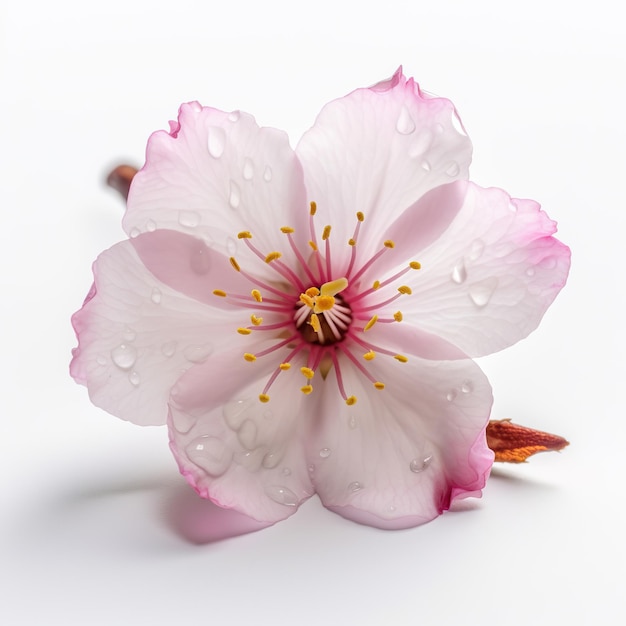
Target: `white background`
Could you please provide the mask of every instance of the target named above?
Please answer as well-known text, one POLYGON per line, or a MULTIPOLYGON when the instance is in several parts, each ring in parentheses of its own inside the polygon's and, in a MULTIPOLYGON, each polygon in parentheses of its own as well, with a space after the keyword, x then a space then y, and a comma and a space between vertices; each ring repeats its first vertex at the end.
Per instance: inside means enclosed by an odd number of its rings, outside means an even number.
POLYGON ((235 625, 626 624, 624 512, 624 300, 626 47, 615 0, 576 1, 388 0, 382 2, 192 1, 41 2, 3 2, 0 9, 1 187, 0 269, 2 370, 0 404, 0 622, 11 625, 206 624, 235 625), (474 144, 473 181, 502 187, 515 196, 536 198, 560 225, 560 238, 574 250, 571 278, 537 332, 517 346, 481 361, 495 389, 494 416, 557 432, 572 442, 563 453, 536 456, 529 464, 495 469, 481 501, 471 501, 427 525, 407 531, 387 532, 356 525, 327 512, 315 498, 287 521, 260 532, 204 545, 206 508, 177 473, 164 429, 142 429, 122 422, 91 406, 85 389, 74 384, 66 370, 75 339, 69 321, 91 284, 91 263, 100 251, 124 237, 119 225, 124 203, 102 183, 108 167, 126 159, 141 165, 148 133, 167 126, 181 102, 196 99, 209 106, 253 112, 261 124, 287 129, 294 144, 326 101, 389 76, 400 63, 426 90, 451 98, 457 107, 474 144))

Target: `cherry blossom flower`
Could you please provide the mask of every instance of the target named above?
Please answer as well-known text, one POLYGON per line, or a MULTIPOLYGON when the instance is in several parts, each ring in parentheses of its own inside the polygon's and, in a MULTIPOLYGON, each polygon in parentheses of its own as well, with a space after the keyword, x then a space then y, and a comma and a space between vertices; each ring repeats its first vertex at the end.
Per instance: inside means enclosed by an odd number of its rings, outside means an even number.
POLYGON ((500 189, 480 187, 467 181, 472 146, 450 100, 429 96, 399 70, 391 79, 328 103, 293 151, 284 132, 258 126, 252 116, 184 103, 169 131, 154 132, 148 143, 146 164, 133 180, 123 224, 129 238, 101 254, 94 265, 95 284, 73 322, 79 341, 71 366, 73 378, 87 386, 93 403, 119 417, 143 425, 168 423, 172 450, 184 476, 201 496, 265 524, 289 516, 315 492, 326 507, 349 519, 383 528, 405 528, 432 520, 458 498, 481 495, 494 457, 484 438, 493 398, 488 380, 472 359, 508 347, 532 332, 567 279, 570 250, 552 236, 557 228, 534 201, 513 199, 500 189))

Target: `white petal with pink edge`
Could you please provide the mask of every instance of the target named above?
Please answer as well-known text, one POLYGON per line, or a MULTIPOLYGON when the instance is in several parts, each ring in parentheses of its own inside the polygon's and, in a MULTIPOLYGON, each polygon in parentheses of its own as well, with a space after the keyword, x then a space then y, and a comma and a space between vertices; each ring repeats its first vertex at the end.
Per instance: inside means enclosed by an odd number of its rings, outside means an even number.
POLYGON ((275 522, 293 514, 301 502, 314 494, 305 449, 307 433, 317 413, 315 408, 319 403, 319 393, 306 396, 300 391, 302 381, 297 365, 302 363, 295 361, 293 371, 282 372, 272 385, 270 402, 259 401, 259 393, 269 378, 272 361, 245 364, 246 378, 242 380, 241 355, 222 357, 218 369, 207 362, 192 370, 179 381, 172 391, 169 425, 171 447, 183 474, 200 495, 227 509, 234 509, 261 522, 275 522))
POLYGON ((448 508, 454 498, 479 495, 486 481, 494 456, 487 447, 484 433, 492 401, 490 384, 479 368, 472 361, 433 362, 413 357, 403 364, 376 357, 372 369, 386 385, 383 390, 374 389, 348 365, 342 368, 346 386, 359 400, 352 406, 342 405, 332 393, 326 394, 320 408, 323 419, 312 432, 308 448, 315 488, 326 507, 350 519, 382 528, 406 528, 429 521, 448 508))
POLYGON ((308 214, 301 166, 284 133, 275 129, 259 127, 252 116, 241 112, 227 113, 193 103, 181 105, 178 124, 171 133, 160 131, 153 134, 148 143, 145 166, 135 176, 129 193, 128 206, 123 222, 125 230, 131 237, 157 229, 172 229, 195 235, 228 256, 239 255, 244 247, 236 235, 242 231, 251 231, 265 254, 284 246, 285 240, 279 229, 283 225, 294 227, 300 245, 306 244, 304 227, 308 214))
POLYGON ((408 207, 431 188, 454 180, 467 178, 471 155, 471 144, 460 123, 453 105, 447 99, 426 97, 412 79, 406 79, 399 70, 391 80, 369 89, 358 89, 347 96, 331 102, 323 108, 312 128, 301 138, 296 150, 305 170, 305 181, 309 199, 317 202, 321 219, 332 225, 337 237, 346 241, 352 234, 355 212, 362 211, 374 232, 381 232, 408 207))
MULTIPOLYGON (((411 256, 411 214, 405 214, 387 229, 384 236, 396 239, 396 248, 409 258, 418 258, 422 269, 407 275, 407 284, 414 293, 401 302, 405 322, 449 341, 471 357, 486 355, 514 344, 536 328, 545 312, 566 282, 570 264, 570 249, 553 237, 557 227, 534 201, 511 199, 502 189, 484 188, 460 180, 448 186, 465 190, 463 205, 448 229, 427 248, 411 256)), ((419 230, 420 224, 416 222, 413 229, 419 230)))

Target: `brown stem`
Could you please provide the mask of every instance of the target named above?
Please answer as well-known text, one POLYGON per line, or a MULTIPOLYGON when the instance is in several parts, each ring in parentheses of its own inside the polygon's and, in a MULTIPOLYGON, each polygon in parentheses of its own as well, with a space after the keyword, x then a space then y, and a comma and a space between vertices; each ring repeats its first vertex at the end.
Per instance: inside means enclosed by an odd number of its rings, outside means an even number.
POLYGON ((107 185, 119 192, 122 197, 127 200, 131 183, 138 170, 132 166, 123 164, 114 168, 107 177, 106 181, 107 185))

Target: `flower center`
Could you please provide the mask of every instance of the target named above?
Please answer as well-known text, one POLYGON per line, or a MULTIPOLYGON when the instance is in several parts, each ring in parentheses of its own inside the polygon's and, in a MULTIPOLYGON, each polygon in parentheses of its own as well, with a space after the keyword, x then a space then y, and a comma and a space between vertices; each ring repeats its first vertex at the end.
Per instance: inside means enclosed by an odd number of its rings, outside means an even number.
POLYGON ((237 332, 244 336, 265 332, 276 342, 268 348, 243 354, 243 359, 251 364, 262 358, 276 358, 276 366, 259 395, 260 402, 270 402, 269 390, 278 376, 291 370, 293 361, 306 362, 299 369, 306 382, 299 390, 307 396, 314 391, 314 379, 319 370, 319 378, 325 380, 330 371, 334 370, 338 391, 348 406, 355 404, 357 399, 346 391, 341 368, 349 365, 357 370, 379 391, 386 386, 374 376, 369 365, 378 354, 395 359, 399 363, 407 363, 407 357, 373 343, 365 334, 377 324, 402 322, 403 317, 400 311, 390 312, 389 307, 399 298, 411 294, 411 289, 405 285, 394 287, 400 277, 412 270, 420 269, 420 263, 413 261, 382 282, 377 280, 369 288, 362 285, 362 277, 381 257, 394 249, 396 244, 389 240, 384 241, 380 250, 367 260, 359 259, 357 245, 364 216, 359 211, 353 236, 347 242, 351 249, 350 257, 343 269, 333 267, 330 242, 331 225, 324 226, 319 246, 314 225, 317 205, 311 201, 309 222, 310 238, 308 251, 302 252, 292 236, 295 230, 288 226, 281 227, 298 262, 293 268, 281 260, 282 253, 277 251, 265 253, 255 248, 250 231, 239 232, 238 236, 256 257, 276 272, 278 280, 266 282, 242 268, 234 257, 230 258, 231 267, 249 280, 253 288, 249 294, 233 294, 216 288, 214 295, 229 299, 234 306, 248 309, 250 325, 238 327, 237 332))

